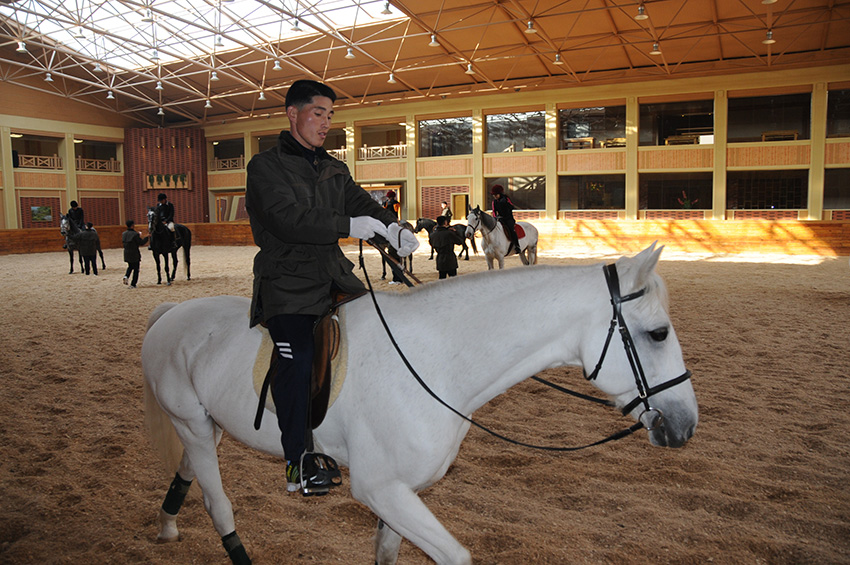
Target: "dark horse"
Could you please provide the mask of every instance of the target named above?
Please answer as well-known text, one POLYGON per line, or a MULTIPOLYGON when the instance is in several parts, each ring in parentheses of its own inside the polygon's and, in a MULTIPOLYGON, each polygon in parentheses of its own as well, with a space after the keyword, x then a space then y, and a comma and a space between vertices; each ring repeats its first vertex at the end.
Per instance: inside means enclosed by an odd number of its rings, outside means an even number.
MULTIPOLYGON (((78 245, 74 236, 81 232, 81 228, 66 215, 60 213, 60 232, 65 238, 65 247, 69 253, 70 267, 69 274, 74 274, 74 252, 78 250, 78 245)), ((102 265, 102 269, 106 269, 103 252, 99 247, 98 252, 102 265)), ((82 256, 78 254, 78 258, 80 266, 80 272, 84 271, 84 264, 82 256)))
POLYGON ((157 276, 157 284, 161 284, 162 280, 161 275, 160 256, 164 257, 164 263, 167 285, 171 285, 172 281, 176 279, 176 273, 178 262, 177 251, 181 246, 184 251, 184 257, 187 280, 191 280, 190 271, 190 253, 192 233, 188 227, 175 223, 176 245, 172 245, 172 239, 167 227, 156 219, 156 214, 153 208, 148 209, 148 225, 150 233, 150 247, 156 264, 157 276), (169 272, 169 253, 173 261, 173 268, 169 272))
MULTIPOLYGON (((394 258, 407 271, 412 274, 413 272, 413 253, 403 258, 399 258, 394 249, 391 248, 388 241, 383 236, 376 234, 370 241, 375 245, 385 251, 389 256, 394 258)), ((385 280, 387 272, 387 259, 382 256, 382 273, 381 280, 385 280)), ((412 225, 408 222, 402 222, 403 226, 409 229, 412 229, 412 225)))
MULTIPOLYGON (((466 225, 458 223, 450 226, 453 229, 465 240, 457 258, 461 258, 464 252, 466 252, 465 260, 469 260, 469 248, 466 243, 467 236, 466 235, 466 225)), ((417 233, 423 229, 430 235, 436 227, 436 221, 426 218, 419 218, 413 232, 417 233)), ((478 255, 474 234, 469 239, 473 252, 478 255)), ((431 246, 431 255, 428 260, 434 259, 434 248, 431 246)))

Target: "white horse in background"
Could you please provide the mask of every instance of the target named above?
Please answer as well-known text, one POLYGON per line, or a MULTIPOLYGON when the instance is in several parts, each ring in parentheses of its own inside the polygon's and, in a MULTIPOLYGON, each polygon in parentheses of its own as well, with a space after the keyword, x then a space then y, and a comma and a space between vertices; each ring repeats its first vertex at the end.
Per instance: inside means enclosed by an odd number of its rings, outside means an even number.
MULTIPOLYGON (((504 227, 493 216, 477 207, 467 215, 467 237, 473 237, 476 231, 481 231, 483 240, 483 249, 489 270, 493 270, 494 258, 498 261, 499 269, 504 269, 504 258, 508 255, 511 248, 511 241, 504 231, 504 227)), ((537 251, 538 231, 533 225, 527 222, 521 221, 515 223, 525 232, 519 237, 520 251, 518 255, 524 265, 533 265, 537 263, 537 251)))
MULTIPOLYGON (((652 247, 631 258, 620 258, 612 268, 620 276, 614 287, 605 287, 611 266, 547 266, 468 275, 414 288, 406 293, 375 293, 375 300, 389 328, 383 327, 372 299, 366 296, 343 305, 340 311, 348 354, 345 380, 323 423, 314 432, 316 448, 349 468, 351 494, 378 516, 375 561, 380 565, 396 563, 402 538, 407 538, 439 564, 471 564, 471 556, 426 507, 417 494, 443 477, 456 457, 471 424, 456 414, 470 415, 497 395, 543 369, 569 365, 593 369, 594 385, 634 418, 653 421, 647 438, 653 445, 679 447, 693 435, 698 419, 697 402, 668 313, 666 288, 655 270, 661 250, 652 247), (461 343, 449 332, 421 332, 422 327, 464 326, 472 335, 487 336, 496 324, 509 334, 503 339, 461 343), (612 338, 611 307, 615 290, 622 298, 620 325, 628 328, 635 344, 631 351, 612 338), (438 403, 411 374, 387 336, 388 331, 427 386, 457 413, 438 403), (494 313, 492 296, 506 293, 514 297, 494 313), (629 360, 638 355, 641 381, 629 360)), ((202 488, 205 505, 234 565, 251 563, 236 531, 231 504, 222 487, 216 448, 224 430, 250 447, 283 458, 276 418, 268 412, 258 431, 252 427, 258 399, 251 371, 262 340, 261 328, 248 328, 248 298, 220 296, 159 305, 150 316, 141 354, 145 377, 146 419, 156 446, 180 460, 172 488, 185 493, 195 477, 202 488)), ((160 542, 178 539, 176 520, 182 497, 176 503, 170 490, 160 514, 160 542)), ((281 461, 281 489, 285 485, 281 461)))

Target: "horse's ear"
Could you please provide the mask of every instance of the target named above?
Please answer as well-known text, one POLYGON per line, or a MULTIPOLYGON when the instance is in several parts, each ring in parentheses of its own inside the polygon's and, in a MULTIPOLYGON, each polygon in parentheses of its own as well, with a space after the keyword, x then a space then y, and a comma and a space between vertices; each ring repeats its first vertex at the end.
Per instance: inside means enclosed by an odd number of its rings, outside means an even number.
POLYGON ((627 271, 629 274, 628 278, 632 278, 631 272, 634 271, 632 287, 628 289, 621 288, 621 292, 626 293, 633 292, 645 286, 648 279, 655 269, 660 258, 664 246, 657 246, 657 240, 648 247, 633 257, 629 258, 622 258, 616 262, 623 267, 624 275, 627 271))

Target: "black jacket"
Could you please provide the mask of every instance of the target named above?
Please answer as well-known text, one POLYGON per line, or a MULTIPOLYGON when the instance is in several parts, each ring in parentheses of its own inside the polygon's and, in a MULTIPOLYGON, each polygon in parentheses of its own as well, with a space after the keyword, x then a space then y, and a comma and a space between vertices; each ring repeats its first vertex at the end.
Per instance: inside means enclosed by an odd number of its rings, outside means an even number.
POLYGON ((138 231, 132 230, 125 230, 122 235, 122 240, 124 251, 124 261, 128 263, 136 263, 141 261, 141 254, 139 248, 148 242, 149 238, 148 236, 142 238, 138 231))
POLYGON ((454 245, 463 245, 464 239, 454 228, 446 226, 437 226, 429 236, 430 245, 437 251, 436 262, 436 267, 438 271, 450 271, 458 268, 458 263, 454 251, 454 245))

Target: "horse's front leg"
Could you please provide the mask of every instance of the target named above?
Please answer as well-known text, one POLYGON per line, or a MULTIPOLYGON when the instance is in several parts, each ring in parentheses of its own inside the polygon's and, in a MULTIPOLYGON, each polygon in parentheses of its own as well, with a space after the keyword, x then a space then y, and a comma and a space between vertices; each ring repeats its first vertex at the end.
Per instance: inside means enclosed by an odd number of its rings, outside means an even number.
POLYGON ((74 272, 74 252, 73 250, 69 248, 68 250, 70 262, 70 267, 69 274, 73 274, 74 272))
POLYGON ((162 283, 160 258, 158 254, 156 253, 155 253, 153 254, 154 258, 156 267, 157 277, 157 284, 159 285, 162 283))
POLYGON ((102 250, 98 250, 98 251, 102 266, 101 267, 104 271, 106 268, 105 262, 104 260, 104 256, 102 250))
POLYGON ((176 250, 171 253, 173 264, 170 280, 172 281, 176 280, 176 274, 178 263, 177 253, 176 250))
POLYGON ((433 260, 435 251, 433 246, 431 246, 431 250, 429 260, 433 260))
POLYGON ((403 538, 383 521, 379 518, 375 538, 375 563, 379 565, 396 565, 401 543, 403 538))

